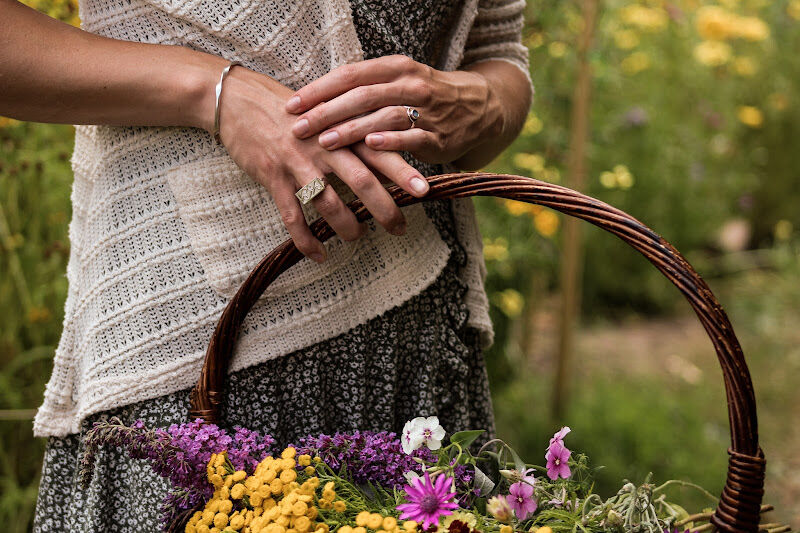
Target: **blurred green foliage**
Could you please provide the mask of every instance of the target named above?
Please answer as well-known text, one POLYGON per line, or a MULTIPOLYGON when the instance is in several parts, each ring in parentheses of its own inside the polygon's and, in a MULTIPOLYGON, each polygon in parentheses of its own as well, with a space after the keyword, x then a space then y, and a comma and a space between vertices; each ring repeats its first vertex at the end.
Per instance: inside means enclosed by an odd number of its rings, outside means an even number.
MULTIPOLYGON (((719 258, 742 247, 767 249, 776 278, 758 277, 741 305, 736 304, 740 291, 730 290, 735 326, 750 344, 745 347, 757 378, 782 360, 795 338, 784 333, 792 326, 785 321, 800 300, 794 286, 775 280, 798 278, 797 253, 791 246, 794 228, 800 227, 798 167, 794 160, 800 129, 800 48, 800 0, 636 1, 604 1, 590 59, 594 75, 586 192, 634 215, 668 239, 704 272, 725 273, 719 258), (749 237, 733 246, 719 232, 733 220, 743 221, 749 237)), ((33 511, 44 442, 31 437, 30 411, 39 406, 63 319, 70 206, 72 127, 21 123, 0 117, 0 300, 4 313, 0 331, 0 519, 8 532, 26 531, 33 511)), ((660 478, 689 478, 718 493, 724 469, 727 425, 720 379, 698 386, 599 373, 584 377, 571 396, 566 418, 574 430, 570 443, 606 467, 600 478, 603 490, 613 490, 626 475, 639 482, 650 469, 660 478)), ((557 287, 561 214, 522 204, 481 197, 476 200, 483 233, 496 342, 487 355, 501 432, 526 455, 536 458, 559 422, 548 420, 549 373, 519 373, 525 353, 526 319, 557 287)), ((576 69, 575 44, 582 25, 578 1, 540 0, 529 4, 524 39, 530 49, 535 98, 523 134, 490 168, 565 184, 572 94, 576 69)), ((680 295, 649 263, 618 240, 586 224, 583 314, 587 322, 623 317, 631 313, 662 314, 680 309, 680 295)), ((792 389, 789 372, 781 382, 755 379, 760 401, 780 411, 792 389)), ((30 0, 33 7, 77 25, 75 3, 65 0, 30 0)), ((765 440, 780 433, 779 414, 766 414, 765 440)))

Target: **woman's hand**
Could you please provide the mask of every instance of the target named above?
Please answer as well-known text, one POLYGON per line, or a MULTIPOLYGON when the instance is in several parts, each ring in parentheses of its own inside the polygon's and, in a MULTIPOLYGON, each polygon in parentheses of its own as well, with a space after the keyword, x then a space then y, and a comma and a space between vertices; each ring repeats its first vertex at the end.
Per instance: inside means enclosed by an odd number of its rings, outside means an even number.
POLYGON ((485 76, 477 71, 439 71, 402 55, 392 55, 341 66, 297 91, 286 104, 286 111, 300 115, 291 129, 298 139, 318 138, 320 145, 331 151, 364 140, 367 146, 376 150, 409 151, 419 160, 431 163, 452 162, 483 142, 487 137, 500 136, 504 129, 505 113, 500 100, 485 76), (404 105, 416 108, 420 115, 413 129, 404 105))
MULTIPOLYGON (((269 77, 236 65, 225 80, 220 110, 220 136, 230 155, 242 170, 269 190, 281 214, 284 223, 297 247, 302 253, 319 262, 325 261, 325 247, 310 232, 296 195, 296 190, 317 178, 333 172, 354 191, 378 222, 392 234, 404 234, 406 225, 403 214, 371 169, 392 181, 414 196, 423 196, 428 190, 427 182, 418 171, 406 163, 398 153, 374 151, 360 142, 349 148, 323 150, 314 134, 298 140, 290 131, 295 117, 283 110, 292 91, 269 77)), ((365 230, 331 186, 312 200, 315 207, 343 240, 357 240, 365 230)))

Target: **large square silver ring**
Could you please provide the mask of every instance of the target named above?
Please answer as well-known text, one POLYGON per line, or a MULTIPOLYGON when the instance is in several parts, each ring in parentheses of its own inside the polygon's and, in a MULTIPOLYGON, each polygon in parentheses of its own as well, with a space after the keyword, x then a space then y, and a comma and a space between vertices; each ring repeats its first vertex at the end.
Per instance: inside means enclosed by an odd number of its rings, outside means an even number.
POLYGON ((311 200, 322 192, 326 185, 324 181, 318 177, 313 180, 298 190, 295 194, 302 204, 304 205, 308 204, 311 200))

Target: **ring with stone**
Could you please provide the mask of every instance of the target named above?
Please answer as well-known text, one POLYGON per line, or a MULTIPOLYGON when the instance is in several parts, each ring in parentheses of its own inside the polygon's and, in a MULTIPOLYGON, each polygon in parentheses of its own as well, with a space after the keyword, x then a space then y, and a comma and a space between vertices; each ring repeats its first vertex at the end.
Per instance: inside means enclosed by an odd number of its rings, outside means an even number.
POLYGON ((417 109, 409 106, 402 106, 406 109, 406 113, 411 123, 411 127, 408 129, 414 128, 417 120, 419 119, 420 115, 417 109))
POLYGON ((308 204, 311 200, 322 192, 326 185, 322 178, 317 177, 313 180, 298 190, 295 195, 300 201, 304 205, 308 204))

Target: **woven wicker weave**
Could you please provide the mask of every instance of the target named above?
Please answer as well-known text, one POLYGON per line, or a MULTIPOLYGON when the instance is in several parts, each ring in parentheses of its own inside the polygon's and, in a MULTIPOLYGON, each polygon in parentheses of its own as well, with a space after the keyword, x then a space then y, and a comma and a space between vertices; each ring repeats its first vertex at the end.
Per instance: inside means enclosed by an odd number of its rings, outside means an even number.
MULTIPOLYGON (((704 281, 674 247, 633 217, 600 201, 563 187, 520 176, 485 173, 455 173, 430 178, 430 192, 422 199, 415 198, 394 186, 387 189, 400 207, 428 200, 477 196, 495 196, 545 206, 589 222, 614 234, 640 252, 680 290, 693 308, 712 341, 722 368, 727 398, 731 437, 727 478, 719 503, 711 521, 718 530, 728 532, 757 532, 766 464, 758 442, 756 407, 751 379, 741 348, 726 314, 704 281)), ((200 417, 211 422, 218 422, 223 392, 222 388, 238 331, 246 315, 268 285, 287 269, 303 258, 290 239, 268 254, 251 273, 223 312, 209 345, 200 378, 192 393, 191 418, 200 417)), ((311 230, 322 242, 335 234, 326 222, 320 218, 311 225, 311 230)), ((349 205, 361 222, 371 216, 357 199, 349 205)))

